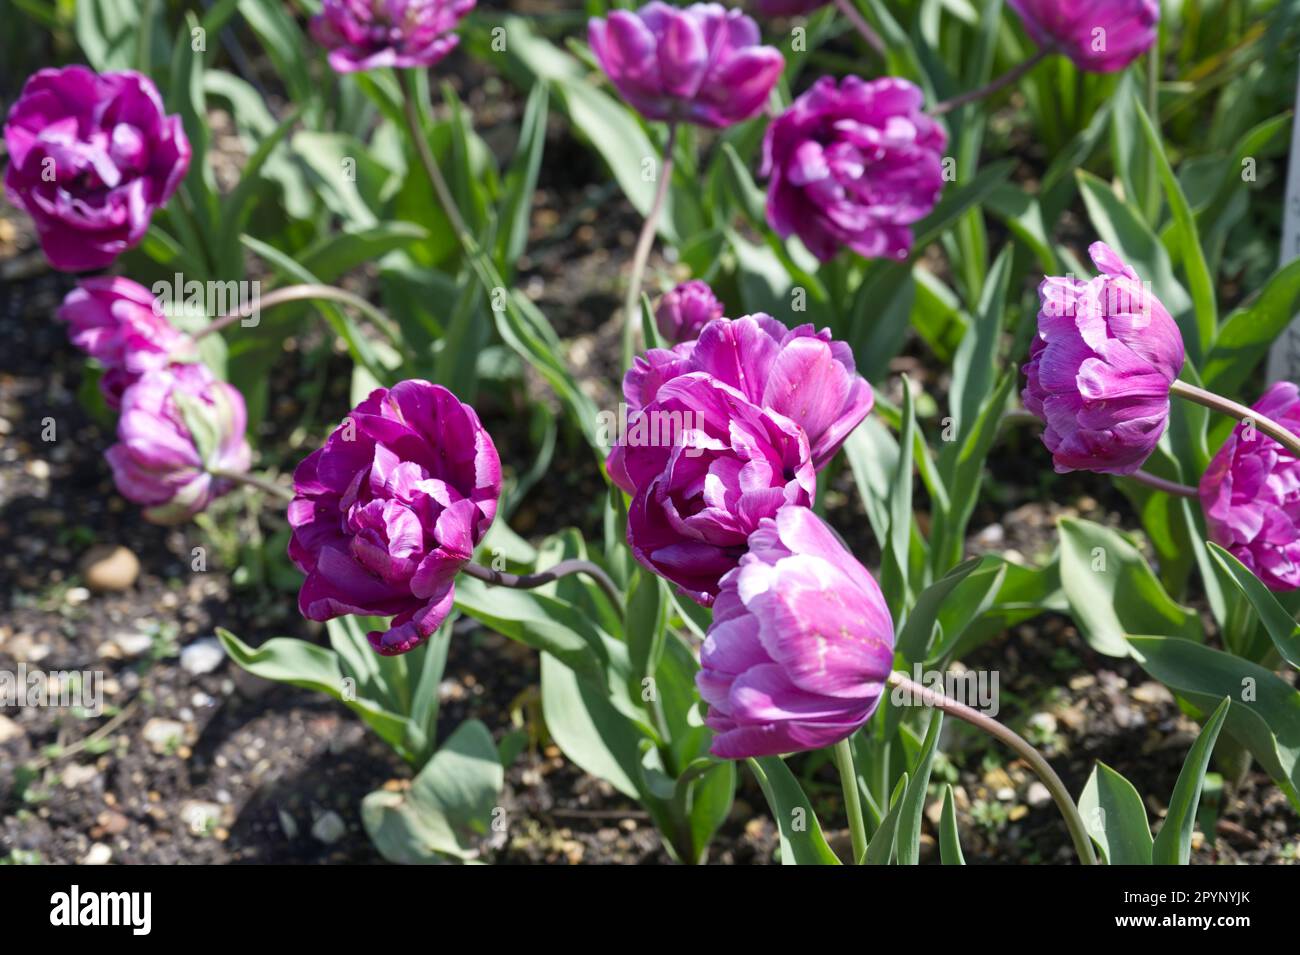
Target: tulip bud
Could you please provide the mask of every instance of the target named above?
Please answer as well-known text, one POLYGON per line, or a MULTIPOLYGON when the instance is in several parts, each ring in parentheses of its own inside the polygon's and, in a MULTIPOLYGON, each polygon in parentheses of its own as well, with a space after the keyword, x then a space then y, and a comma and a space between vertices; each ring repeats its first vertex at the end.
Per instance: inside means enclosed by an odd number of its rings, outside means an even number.
POLYGON ((1160 11, 1159 0, 1008 0, 1009 5, 1019 14, 1029 35, 1042 47, 1058 50, 1072 60, 1079 69, 1095 72, 1112 72, 1122 69, 1150 48, 1156 38, 1160 11))
POLYGON ((232 488, 231 483, 212 472, 242 473, 248 469, 252 454, 245 438, 246 418, 245 404, 238 390, 216 379, 204 364, 185 364, 146 372, 124 392, 117 431, 118 441, 105 453, 121 495, 146 507, 145 517, 154 523, 171 524, 187 521, 232 488))
POLYGON ((782 55, 773 47, 760 45, 760 32, 754 21, 737 10, 728 10, 716 3, 699 3, 680 9, 655 0, 636 11, 612 10, 606 19, 594 18, 589 22, 589 42, 595 58, 623 98, 647 119, 685 122, 721 129, 755 116, 763 108, 785 65, 782 55))
POLYGON ((1044 421, 1043 441, 1052 453, 1056 471, 1086 470, 1127 475, 1139 469, 1155 448, 1168 423, 1170 387, 1184 363, 1184 347, 1178 327, 1160 302, 1109 246, 1097 241, 1088 250, 1101 275, 1086 282, 1069 277, 1046 277, 1039 288, 1038 334, 1031 346, 1022 398, 1026 409, 1044 421))
POLYGON ((390 67, 419 68, 432 66, 450 53, 460 41, 454 31, 461 20, 475 7, 475 0, 323 0, 320 13, 311 19, 310 31, 314 39, 330 50, 329 63, 336 72, 346 73, 390 67))
POLYGON ((85 279, 66 296, 57 315, 69 324, 69 334, 73 344, 104 365, 105 373, 99 384, 110 407, 118 410, 123 392, 145 372, 166 367, 171 364, 197 361, 198 353, 192 340, 173 326, 156 306, 156 299, 147 289, 130 279, 111 277, 85 279))
POLYGON ((655 311, 656 323, 660 333, 670 344, 698 338, 704 326, 714 319, 722 317, 724 309, 707 283, 697 280, 693 280, 678 285, 662 297, 655 311))

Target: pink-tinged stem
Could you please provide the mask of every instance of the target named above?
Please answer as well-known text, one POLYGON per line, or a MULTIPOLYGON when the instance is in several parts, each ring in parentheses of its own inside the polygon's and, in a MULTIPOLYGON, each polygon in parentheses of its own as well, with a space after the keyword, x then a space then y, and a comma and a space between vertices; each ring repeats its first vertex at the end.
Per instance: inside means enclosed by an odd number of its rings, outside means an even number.
POLYGON ((623 313, 623 368, 630 368, 635 354, 635 335, 640 323, 641 307, 640 300, 644 273, 666 197, 671 179, 677 131, 677 123, 670 123, 658 182, 651 206, 646 215, 635 249, 623 313))
POLYGON ((983 86, 937 103, 928 111, 933 115, 942 115, 969 103, 983 99, 1016 82, 1054 51, 1051 47, 1042 47, 1035 54, 1012 69, 983 86))
POLYGON ((997 721, 928 687, 915 682, 902 673, 895 671, 886 680, 890 686, 903 688, 915 699, 964 721, 1006 744, 1027 762, 1050 792, 1064 818, 1076 851, 1082 864, 1097 865, 1097 859, 1089 836, 1068 789, 1043 756, 1021 736, 997 721))
POLYGON ((1165 479, 1144 470, 1139 470, 1128 476, 1138 482, 1146 485, 1156 490, 1170 495, 1196 499, 1198 495, 1198 489, 1183 484, 1165 479))
POLYGON ((286 500, 292 500, 295 496, 294 491, 290 488, 262 476, 247 472, 239 472, 220 470, 214 470, 209 472, 213 477, 251 486, 286 500))
POLYGON ((1198 387, 1176 379, 1171 385, 1170 393, 1242 421, 1252 423, 1255 429, 1276 441, 1300 459, 1300 438, 1282 425, 1246 406, 1198 387))
POLYGON ((218 332, 235 323, 250 317, 256 312, 290 302, 313 300, 334 301, 354 308, 365 315, 377 329, 397 347, 402 348, 401 333, 391 319, 370 302, 360 296, 329 285, 308 283, 283 287, 259 296, 254 302, 243 305, 237 310, 214 320, 192 336, 196 340, 218 332))
POLYGON ((883 41, 862 15, 852 0, 835 0, 836 5, 840 11, 849 21, 872 49, 883 58, 886 54, 886 48, 883 41))
POLYGON ((583 573, 592 578, 602 590, 616 611, 621 612, 623 598, 616 586, 602 568, 592 562, 580 559, 572 559, 559 562, 544 571, 525 575, 518 575, 499 571, 471 562, 462 566, 461 571, 472 577, 494 585, 518 589, 533 589, 555 581, 570 574, 583 573))

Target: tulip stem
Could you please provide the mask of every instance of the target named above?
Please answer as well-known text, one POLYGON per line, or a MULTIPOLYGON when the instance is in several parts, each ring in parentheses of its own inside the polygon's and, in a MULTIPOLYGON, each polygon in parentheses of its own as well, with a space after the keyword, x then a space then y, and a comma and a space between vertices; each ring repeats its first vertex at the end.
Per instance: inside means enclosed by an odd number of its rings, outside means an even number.
POLYGON ((1040 62, 1055 51, 1050 47, 1042 47, 1033 55, 1015 67, 981 87, 965 92, 936 104, 928 111, 933 115, 942 115, 967 104, 985 98, 1014 83, 1030 71, 1040 62))
POLYGON ((295 497, 295 493, 292 489, 267 478, 248 472, 239 472, 216 469, 208 472, 214 478, 227 480, 257 488, 286 500, 291 500, 295 497))
POLYGON ((1175 380, 1170 386, 1170 393, 1185 399, 1253 425, 1255 429, 1276 441, 1298 458, 1300 458, 1300 438, 1280 424, 1248 407, 1226 398, 1180 380, 1175 380))
POLYGON ((509 587, 515 589, 533 589, 555 581, 570 574, 583 573, 592 578, 609 600, 616 612, 621 612, 623 598, 617 587, 603 569, 590 561, 579 559, 572 559, 559 562, 544 571, 523 575, 518 575, 495 570, 473 562, 463 565, 462 571, 472 577, 494 585, 509 587))
POLYGON ((378 308, 362 297, 333 286, 307 283, 283 287, 259 296, 252 302, 243 305, 238 309, 214 320, 192 336, 196 341, 208 335, 216 333, 236 322, 250 317, 265 309, 289 302, 312 300, 334 301, 354 308, 365 315, 378 330, 398 349, 404 347, 400 331, 392 320, 378 308))
POLYGON ((411 82, 405 75, 405 71, 400 71, 405 114, 411 136, 422 164, 447 217, 461 242, 472 256, 477 251, 477 246, 458 207, 453 195, 434 158, 424 131, 411 82))
POLYGON ((1170 495, 1189 498, 1197 498, 1199 494, 1198 489, 1180 483, 1165 479, 1144 470, 1139 470, 1128 476, 1138 482, 1146 485, 1156 490, 1170 495))
POLYGON ((869 24, 855 5, 853 0, 835 0, 837 6, 840 11, 850 22, 870 47, 883 58, 886 56, 886 47, 881 38, 869 24))
POLYGON ((841 782, 850 831, 853 857, 850 863, 858 864, 865 854, 867 847, 867 839, 850 740, 844 739, 834 745, 833 752, 835 763, 841 782))
POLYGON ((641 294, 644 273, 672 176, 673 156, 677 135, 677 124, 670 121, 663 157, 662 166, 651 206, 647 212, 635 248, 623 312, 623 369, 631 368, 634 356, 636 331, 640 324, 641 294))
POLYGON ((1027 762, 1049 791, 1063 816, 1076 851, 1082 863, 1090 865, 1098 864, 1090 838, 1068 789, 1043 756, 1021 736, 997 721, 928 687, 921 685, 896 670, 887 679, 888 685, 906 690, 912 697, 968 723, 1005 743, 1027 762))

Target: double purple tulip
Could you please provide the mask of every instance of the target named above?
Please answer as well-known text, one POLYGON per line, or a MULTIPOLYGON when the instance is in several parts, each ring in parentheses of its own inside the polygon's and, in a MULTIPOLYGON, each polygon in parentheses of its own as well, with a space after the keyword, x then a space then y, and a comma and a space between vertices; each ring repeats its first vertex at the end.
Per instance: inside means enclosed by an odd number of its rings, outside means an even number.
POLYGON ((1112 72, 1122 69, 1150 48, 1156 38, 1160 13, 1159 0, 1008 0, 1009 5, 1019 14, 1029 35, 1042 47, 1057 50, 1068 57, 1081 69, 1094 72, 1112 72))
POLYGON ((97 360, 104 368, 100 388, 109 406, 118 410, 124 393, 142 374, 174 364, 197 361, 197 350, 189 337, 174 327, 161 312, 152 293, 134 281, 121 277, 84 279, 67 295, 58 311, 58 316, 68 323, 72 343, 97 360))
POLYGON ((501 483, 501 466, 495 446, 473 410, 444 388, 416 379, 372 392, 329 437, 324 445, 303 460, 294 473, 295 498, 287 511, 292 531, 288 555, 307 576, 300 590, 299 607, 304 616, 318 622, 349 614, 394 617, 388 629, 367 634, 371 646, 384 656, 405 653, 425 641, 453 609, 455 575, 470 558, 495 518, 501 483))
POLYGON ((740 11, 727 9, 716 3, 699 3, 680 9, 655 0, 636 11, 613 10, 606 19, 594 18, 589 22, 589 43, 597 61, 624 99, 647 119, 686 122, 719 129, 753 117, 763 108, 784 67, 783 57, 775 48, 761 45, 758 26, 740 11))
POLYGON ((245 438, 246 408, 239 391, 215 378, 204 364, 182 364, 146 371, 123 395, 117 431, 118 442, 105 453, 119 491, 126 498, 145 507, 145 517, 154 523, 171 524, 187 521, 234 486, 218 472, 241 473, 248 470, 252 454, 245 438))
POLYGON ((143 239, 155 210, 166 203, 187 173, 192 152, 178 115, 165 115, 161 97, 150 79, 133 71, 98 74, 81 65, 58 69, 42 69, 30 77, 9 113, 4 134, 10 160, 4 183, 8 200, 25 209, 34 221, 45 256, 55 268, 73 273, 102 268, 143 239))
MULTIPOLYGON (((1281 445, 1244 422, 1239 425, 1212 460, 1198 487, 1211 538, 1237 557, 1273 591, 1300 589, 1300 461, 1281 445)), ((1294 432, 1300 433, 1300 388, 1289 382, 1277 382, 1252 408, 1294 432)))
POLYGON ((827 526, 806 507, 791 506, 760 522, 736 568, 724 576, 702 652, 696 684, 709 709, 705 723, 717 733, 710 750, 717 757, 735 759, 822 748, 843 740, 865 724, 880 701, 893 661, 894 627, 879 586, 827 526))
POLYGON ((815 472, 826 464, 873 406, 871 386, 857 374, 850 347, 807 325, 792 330, 765 314, 710 321, 696 341, 683 343, 670 350, 655 349, 638 358, 624 379, 624 396, 629 408, 629 438, 612 450, 606 465, 613 481, 633 496, 628 527, 629 543, 638 559, 706 606, 716 596, 719 579, 737 563, 758 523, 787 504, 809 504, 815 491, 815 472))
POLYGON ((767 220, 782 238, 795 234, 820 261, 829 261, 845 245, 866 258, 906 259, 913 243, 912 225, 932 211, 943 189, 943 153, 948 139, 942 127, 923 111, 923 92, 906 80, 890 77, 867 81, 848 75, 838 85, 832 77, 822 77, 768 127, 763 146, 762 175, 770 177, 767 200, 767 220))
POLYGON ((401 68, 419 68, 432 66, 450 53, 460 40, 453 31, 475 6, 475 0, 323 0, 321 12, 312 18, 310 28, 313 38, 329 50, 329 63, 336 72, 347 73, 390 67, 401 68))
POLYGON ((1039 287, 1038 334, 1031 346, 1022 398, 1026 408, 1046 423, 1043 437, 1059 473, 1078 469, 1123 475, 1135 473, 1148 458, 1168 425, 1169 391, 1184 363, 1184 346, 1177 326, 1161 303, 1109 246, 1097 241, 1089 249, 1092 260, 1102 274, 1086 282, 1069 277, 1046 277, 1039 287))

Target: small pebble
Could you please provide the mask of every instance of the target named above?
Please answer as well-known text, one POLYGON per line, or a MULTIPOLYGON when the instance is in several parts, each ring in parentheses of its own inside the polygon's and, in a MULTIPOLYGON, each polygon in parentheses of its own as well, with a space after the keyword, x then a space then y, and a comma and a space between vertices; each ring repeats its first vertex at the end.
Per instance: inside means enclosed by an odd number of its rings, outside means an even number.
POLYGON ((103 843, 94 843, 81 862, 86 865, 105 865, 109 863, 112 857, 112 849, 107 845, 103 843))
POLYGON ((133 552, 123 546, 97 545, 85 553, 80 564, 81 574, 87 586, 96 592, 118 592, 128 590, 136 581, 140 572, 139 560, 133 552))
POLYGON ((1040 808, 1052 802, 1052 796, 1046 786, 1042 782, 1035 781, 1029 786, 1026 796, 1026 801, 1029 806, 1033 808, 1040 808))
POLYGON ((320 842, 331 845, 339 841, 346 833, 346 826, 342 819, 336 812, 328 811, 320 816, 313 824, 311 831, 312 836, 320 842))
POLYGON ((215 671, 226 657, 218 639, 211 637, 206 637, 190 643, 181 650, 180 661, 182 668, 193 675, 202 675, 215 671))

